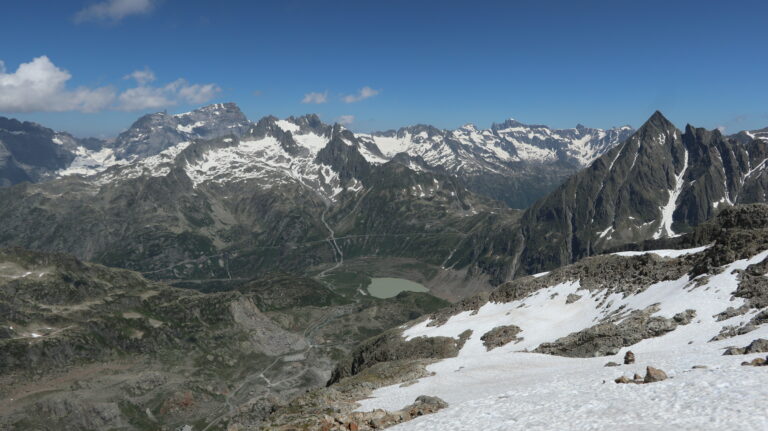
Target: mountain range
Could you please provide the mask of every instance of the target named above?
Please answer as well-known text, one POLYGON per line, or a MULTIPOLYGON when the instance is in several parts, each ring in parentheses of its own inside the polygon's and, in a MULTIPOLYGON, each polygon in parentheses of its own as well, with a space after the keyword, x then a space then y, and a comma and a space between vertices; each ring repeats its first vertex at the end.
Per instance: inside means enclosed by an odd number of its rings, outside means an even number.
MULTIPOLYGON (((565 177, 586 165, 631 134, 632 129, 628 126, 606 130, 587 128, 580 125, 573 129, 556 130, 540 125, 525 125, 512 119, 485 130, 479 130, 470 124, 455 130, 441 130, 431 126, 419 125, 389 131, 366 134, 354 134, 355 144, 363 157, 371 164, 381 164, 401 154, 411 156, 424 169, 439 170, 460 177, 470 189, 502 201, 515 208, 525 207, 560 183, 565 177)), ((0 141, 6 150, 0 177, 5 185, 26 181, 33 182, 75 174, 95 174, 113 166, 125 165, 158 155, 197 140, 209 140, 231 135, 239 138, 253 132, 258 126, 274 125, 268 133, 280 134, 290 132, 296 141, 295 145, 305 147, 312 156, 329 142, 330 126, 323 124, 316 115, 280 120, 269 116, 255 123, 249 121, 234 103, 209 105, 191 112, 173 115, 162 112, 143 116, 113 140, 79 139, 30 123, 19 123, 9 119, 4 120, 0 141), (24 156, 33 151, 37 160, 24 156)))
MULTIPOLYGON (((185 114, 149 114, 110 142, 83 141, 27 123, 6 120, 5 136, 38 144, 50 169, 37 175, 39 182, 0 189, 1 215, 6 222, 0 229, 0 244, 75 254, 79 258, 140 271, 149 277, 211 289, 222 283, 239 282, 272 270, 317 273, 364 259, 403 260, 428 267, 422 278, 444 298, 454 299, 522 275, 543 271, 612 249, 675 236, 712 217, 722 206, 765 201, 764 186, 768 139, 762 130, 729 136, 688 126, 682 132, 657 112, 640 128, 552 130, 543 126, 527 126, 511 120, 481 132, 470 125, 449 132, 422 125, 382 133, 356 134, 341 126, 324 124, 316 115, 281 120, 270 116, 250 124, 234 104, 216 104, 185 114), (536 201, 521 211, 508 207, 514 201, 536 201)), ((7 157, 5 172, 17 172, 17 155, 7 157)))

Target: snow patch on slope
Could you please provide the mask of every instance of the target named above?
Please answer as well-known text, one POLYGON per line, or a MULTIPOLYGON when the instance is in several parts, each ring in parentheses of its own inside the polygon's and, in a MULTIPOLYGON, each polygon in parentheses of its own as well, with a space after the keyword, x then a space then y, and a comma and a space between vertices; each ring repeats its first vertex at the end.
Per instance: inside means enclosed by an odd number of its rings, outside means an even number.
POLYGON ((758 310, 718 322, 714 316, 729 307, 738 307, 745 301, 731 296, 737 287, 739 271, 768 257, 768 250, 722 267, 721 271, 689 280, 687 275, 675 280, 659 282, 634 295, 580 289, 578 281, 557 284, 510 303, 487 303, 475 313, 463 312, 453 316, 443 325, 430 328, 425 321, 406 329, 403 334, 408 339, 420 336, 456 336, 468 329, 474 330, 457 357, 438 361, 427 368, 435 374, 403 388, 398 385, 376 389, 371 398, 360 401, 360 412, 379 408, 394 410, 409 404, 419 395, 439 396, 449 403, 448 409, 395 426, 393 430, 415 430, 608 429, 612 428, 652 430, 675 429, 722 429, 732 425, 760 430, 768 427, 768 420, 762 400, 768 395, 768 374, 759 368, 740 366, 740 361, 766 355, 722 356, 723 348, 732 345, 746 345, 755 338, 768 337, 768 324, 747 334, 716 342, 708 342, 725 326, 742 324, 755 316, 758 310), (670 317, 689 309, 696 309, 696 318, 661 337, 646 339, 612 356, 596 358, 569 358, 529 353, 524 351, 595 324, 610 313, 644 309, 659 304, 658 316, 670 317), (494 327, 510 324, 520 326, 522 340, 486 352, 479 337, 494 327), (621 375, 643 374, 646 364, 663 369, 672 379, 650 385, 616 385, 612 380, 621 375), (624 352, 630 349, 636 354, 637 364, 604 368, 606 361, 620 362, 624 352), (566 305, 566 296, 572 292, 582 297, 566 305), (708 369, 690 369, 694 365, 708 365, 708 369))
POLYGON ((688 151, 686 150, 684 154, 684 164, 680 173, 676 176, 674 188, 669 191, 669 198, 667 204, 660 208, 661 218, 659 229, 653 236, 654 239, 658 239, 663 236, 670 237, 680 236, 672 231, 673 217, 674 213, 677 207, 677 201, 682 191, 684 184, 684 176, 688 167, 688 151))

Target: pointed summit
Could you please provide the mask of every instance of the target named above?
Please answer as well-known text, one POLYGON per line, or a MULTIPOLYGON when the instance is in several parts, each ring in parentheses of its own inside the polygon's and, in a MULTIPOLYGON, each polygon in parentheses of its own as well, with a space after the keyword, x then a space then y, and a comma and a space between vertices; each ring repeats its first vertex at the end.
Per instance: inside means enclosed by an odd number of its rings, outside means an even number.
POLYGON ((661 112, 657 110, 653 114, 641 127, 638 131, 645 129, 652 128, 663 130, 676 129, 675 125, 668 120, 661 112))

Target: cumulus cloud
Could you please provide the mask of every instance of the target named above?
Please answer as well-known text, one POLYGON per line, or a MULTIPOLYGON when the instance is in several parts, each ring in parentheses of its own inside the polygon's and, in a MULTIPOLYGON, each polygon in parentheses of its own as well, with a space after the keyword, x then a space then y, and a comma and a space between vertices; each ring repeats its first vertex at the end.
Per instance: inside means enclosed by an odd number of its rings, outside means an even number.
POLYGON ((367 86, 365 86, 359 90, 356 94, 347 95, 342 98, 343 101, 347 103, 353 103, 361 101, 375 96, 379 94, 380 90, 377 90, 367 86))
POLYGON ((327 102, 327 98, 328 94, 327 91, 323 93, 315 92, 306 93, 301 103, 310 104, 322 104, 327 102))
POLYGON ((338 117, 336 121, 341 124, 347 126, 353 123, 355 119, 355 115, 343 115, 339 117, 338 117))
POLYGON ((185 79, 179 79, 160 87, 142 85, 126 90, 119 95, 116 108, 120 110, 131 111, 162 108, 175 105, 181 103, 200 104, 208 101, 220 92, 220 88, 215 84, 189 84, 185 79))
POLYGON ((70 73, 58 67, 46 56, 40 56, 27 63, 22 63, 15 72, 7 73, 2 61, 0 61, 0 112, 55 112, 70 111, 93 112, 109 109, 114 109, 127 111, 162 108, 183 103, 200 104, 208 101, 217 95, 221 90, 217 84, 192 84, 183 79, 179 79, 162 86, 149 85, 157 79, 151 69, 137 70, 123 78, 136 80, 136 86, 119 92, 113 86, 107 86, 92 88, 85 87, 67 88, 67 83, 72 77, 70 73))
POLYGON ((47 56, 40 56, 29 62, 20 64, 16 71, 12 73, 6 73, 4 65, 0 67, 0 111, 9 112, 58 111, 73 111, 92 112, 104 109, 112 103, 115 97, 116 91, 113 87, 104 87, 92 88, 80 87, 73 89, 66 89, 66 83, 72 78, 68 72, 54 65, 47 56))
POLYGON ((153 9, 154 5, 153 0, 106 0, 101 2, 95 3, 77 12, 74 17, 74 21, 77 23, 92 21, 106 21, 117 22, 128 16, 148 13, 153 9))

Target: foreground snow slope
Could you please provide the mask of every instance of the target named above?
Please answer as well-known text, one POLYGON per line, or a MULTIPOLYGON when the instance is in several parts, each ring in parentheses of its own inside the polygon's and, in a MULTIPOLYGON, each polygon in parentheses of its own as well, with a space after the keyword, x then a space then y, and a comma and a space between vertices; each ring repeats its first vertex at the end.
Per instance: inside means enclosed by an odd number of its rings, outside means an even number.
MULTIPOLYGON (((739 308, 746 301, 732 296, 738 287, 740 271, 767 258, 768 250, 748 258, 733 262, 710 274, 658 282, 626 296, 612 289, 583 289, 578 280, 557 283, 509 303, 485 303, 477 312, 465 311, 456 314, 439 326, 428 326, 428 320, 404 329, 405 338, 443 336, 456 337, 467 329, 474 331, 456 358, 443 359, 427 368, 435 374, 408 386, 391 386, 376 390, 371 398, 360 401, 360 412, 378 409, 397 410, 411 403, 419 395, 439 396, 451 405, 446 410, 396 426, 395 430, 493 430, 606 429, 617 427, 634 430, 683 429, 720 429, 737 425, 744 429, 768 429, 768 407, 764 402, 768 394, 768 369, 761 367, 743 367, 740 362, 765 355, 722 356, 727 346, 746 346, 756 338, 768 338, 768 327, 764 325, 746 334, 710 342, 724 327, 744 324, 762 310, 751 309, 744 314, 718 321, 715 316, 730 307, 739 308), (612 316, 637 310, 651 310, 653 316, 668 318, 690 309, 697 310, 689 324, 680 324, 672 331, 621 349, 614 356, 590 358, 569 358, 528 352, 538 346, 592 326, 612 316), (479 337, 501 324, 519 326, 521 340, 487 351, 479 337), (644 374, 647 365, 664 370, 672 379, 643 385, 619 385, 612 381, 622 375, 644 374), (605 368, 607 361, 620 362, 628 349, 638 357, 636 364, 605 368), (708 367, 693 369, 694 364, 708 367)), ((706 247, 673 253, 665 251, 657 255, 683 256, 702 252, 706 247)))

